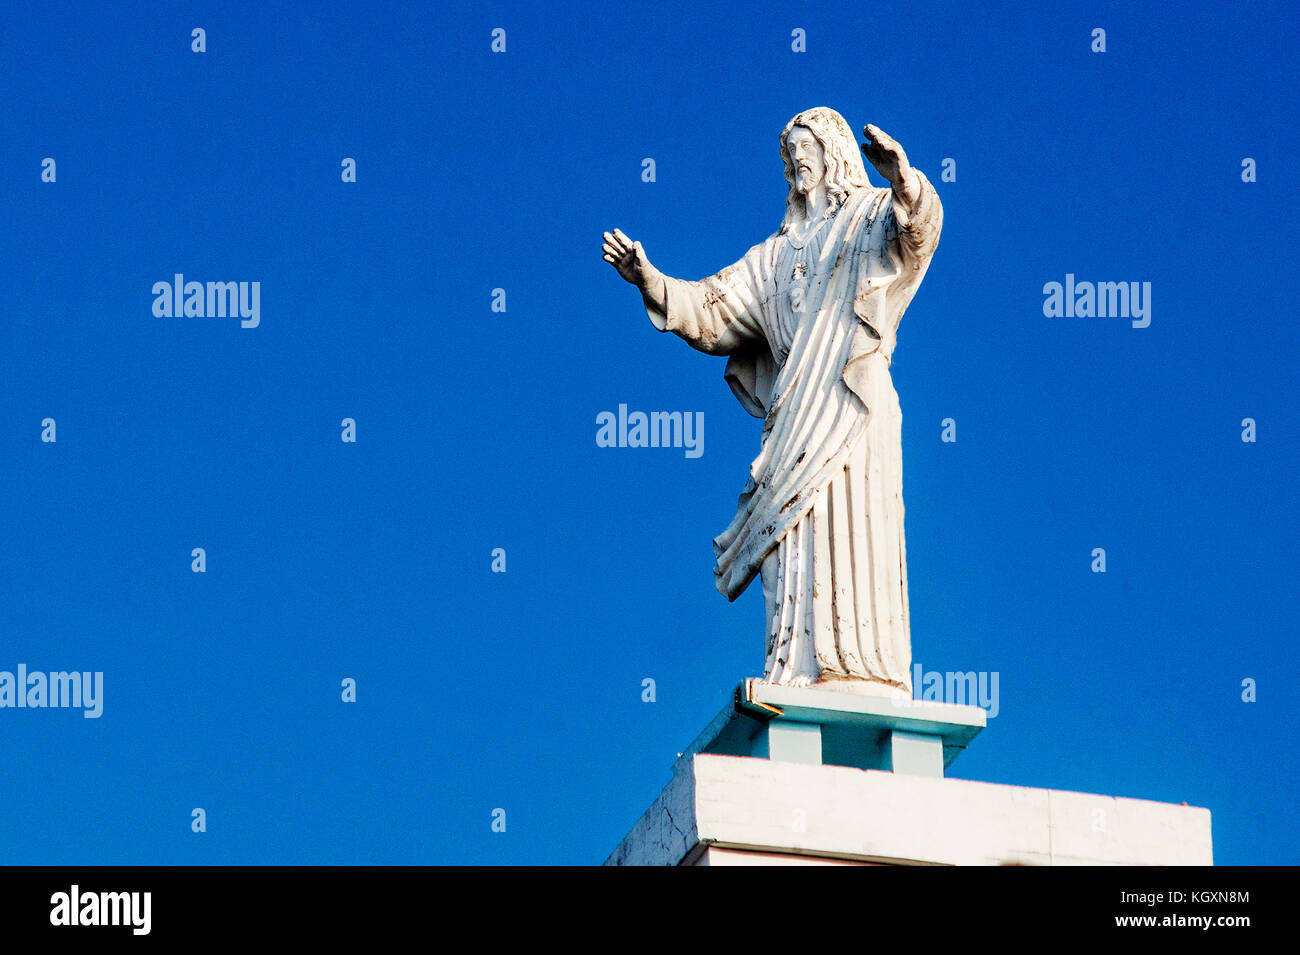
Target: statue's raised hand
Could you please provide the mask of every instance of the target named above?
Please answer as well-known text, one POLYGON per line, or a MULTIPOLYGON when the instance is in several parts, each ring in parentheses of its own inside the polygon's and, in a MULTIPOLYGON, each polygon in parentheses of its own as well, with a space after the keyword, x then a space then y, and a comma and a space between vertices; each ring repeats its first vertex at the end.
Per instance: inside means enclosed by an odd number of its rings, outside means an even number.
POLYGON ((604 260, 614 266, 624 280, 645 291, 648 285, 662 274, 649 261, 644 252, 640 243, 631 240, 617 228, 612 232, 604 232, 603 256, 604 260))
POLYGON ((861 148, 864 154, 874 167, 909 204, 915 201, 920 191, 919 183, 901 145, 877 126, 868 123, 863 131, 868 140, 861 148))

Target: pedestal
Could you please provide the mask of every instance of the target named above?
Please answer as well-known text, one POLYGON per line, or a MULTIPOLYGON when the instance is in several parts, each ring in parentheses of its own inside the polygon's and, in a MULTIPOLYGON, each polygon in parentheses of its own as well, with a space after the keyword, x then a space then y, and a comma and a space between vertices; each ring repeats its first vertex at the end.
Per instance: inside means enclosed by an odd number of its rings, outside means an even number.
POLYGON ((921 864, 928 865, 1212 865, 1210 814, 1206 809, 1131 799, 944 778, 943 772, 986 724, 980 707, 893 699, 812 688, 775 687, 751 679, 676 761, 670 783, 606 861, 607 865, 921 864))
POLYGON ((678 758, 687 759, 699 753, 751 757, 817 765, 822 764, 940 776, 987 723, 981 707, 918 701, 894 695, 863 694, 840 690, 775 686, 753 678, 739 685, 731 701, 678 758))

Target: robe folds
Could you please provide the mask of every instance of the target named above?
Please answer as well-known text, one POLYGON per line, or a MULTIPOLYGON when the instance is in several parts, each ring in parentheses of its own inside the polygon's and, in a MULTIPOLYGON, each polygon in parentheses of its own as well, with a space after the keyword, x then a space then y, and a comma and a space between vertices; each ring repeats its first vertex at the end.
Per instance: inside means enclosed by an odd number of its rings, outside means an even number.
POLYGON ((889 370, 899 322, 927 269, 942 227, 942 207, 932 185, 918 170, 921 192, 911 209, 889 188, 856 188, 836 211, 800 239, 795 229, 774 234, 713 276, 694 282, 665 277, 664 312, 647 305, 648 318, 660 331, 671 331, 701 351, 729 356, 724 377, 745 409, 763 419, 762 442, 733 520, 714 542, 716 587, 733 601, 761 574, 767 619, 766 679, 779 684, 866 680, 910 691, 910 644, 902 502, 901 413, 889 370))

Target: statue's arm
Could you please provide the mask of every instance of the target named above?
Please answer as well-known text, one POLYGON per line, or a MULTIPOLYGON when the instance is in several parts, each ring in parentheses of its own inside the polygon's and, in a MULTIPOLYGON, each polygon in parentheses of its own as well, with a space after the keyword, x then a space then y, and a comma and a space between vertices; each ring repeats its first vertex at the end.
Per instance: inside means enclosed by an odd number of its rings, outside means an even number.
POLYGON ((893 215, 897 227, 899 250, 905 263, 915 272, 924 268, 937 247, 942 227, 943 215, 942 205, 933 186, 923 174, 914 168, 909 171, 914 179, 912 190, 902 190, 896 185, 892 186, 893 197, 893 215))
POLYGON ((752 343, 763 342, 761 257, 764 245, 755 246, 738 262, 705 279, 688 281, 665 275, 649 263, 640 245, 617 231, 605 234, 605 259, 615 266, 623 277, 640 289, 648 318, 657 330, 673 332, 698 350, 713 354, 727 354, 752 343))
POLYGON ((659 272, 641 288, 643 302, 649 314, 665 314, 667 307, 667 277, 659 272))
POLYGON ((763 341, 759 292, 744 278, 742 265, 738 264, 700 281, 688 281, 667 276, 662 276, 662 294, 646 301, 647 316, 658 330, 673 332, 697 350, 713 354, 728 354, 746 345, 763 341))
POLYGON ((867 140, 862 146, 863 153, 881 175, 889 182, 892 195, 892 214, 897 227, 899 250, 911 273, 921 273, 936 248, 942 225, 942 206, 935 191, 927 178, 912 166, 901 144, 874 124, 868 124, 862 131, 867 140))

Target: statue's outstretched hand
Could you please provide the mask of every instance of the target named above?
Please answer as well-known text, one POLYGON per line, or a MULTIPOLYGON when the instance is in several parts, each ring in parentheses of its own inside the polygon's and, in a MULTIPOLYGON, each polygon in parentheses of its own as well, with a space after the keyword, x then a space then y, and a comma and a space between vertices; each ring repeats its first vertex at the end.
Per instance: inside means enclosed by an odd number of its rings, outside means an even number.
POLYGON ((868 140, 861 148, 864 154, 873 166, 910 205, 919 197, 920 184, 901 145, 881 129, 873 124, 867 124, 863 131, 868 140))
POLYGON ((612 232, 604 232, 603 256, 604 260, 614 266, 624 280, 644 291, 649 283, 660 275, 657 269, 650 263, 643 250, 640 242, 634 242, 617 228, 612 232))

